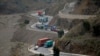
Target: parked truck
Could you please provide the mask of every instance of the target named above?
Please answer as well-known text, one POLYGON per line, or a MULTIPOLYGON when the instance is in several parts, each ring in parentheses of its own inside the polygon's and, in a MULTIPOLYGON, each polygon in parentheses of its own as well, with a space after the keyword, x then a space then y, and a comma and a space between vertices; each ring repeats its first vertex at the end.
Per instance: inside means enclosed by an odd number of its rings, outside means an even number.
POLYGON ((39 47, 44 46, 45 42, 51 39, 48 38, 42 38, 38 40, 37 43, 37 44, 39 47))

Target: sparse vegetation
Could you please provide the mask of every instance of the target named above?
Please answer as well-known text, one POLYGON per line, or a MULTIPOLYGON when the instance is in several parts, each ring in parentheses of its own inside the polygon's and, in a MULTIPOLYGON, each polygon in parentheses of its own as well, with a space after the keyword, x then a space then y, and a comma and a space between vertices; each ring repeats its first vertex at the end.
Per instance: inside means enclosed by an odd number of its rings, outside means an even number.
MULTIPOLYGON (((36 42, 40 37, 44 37, 46 36, 51 38, 52 39, 56 39, 57 35, 55 34, 47 33, 36 31, 31 31, 31 29, 26 29, 26 25, 30 23, 30 20, 33 23, 37 22, 36 21, 32 16, 32 20, 29 17, 31 15, 23 16, 27 14, 23 14, 28 11, 33 10, 31 11, 36 10, 45 9, 47 14, 55 16, 57 13, 58 15, 59 10, 61 10, 64 6, 67 0, 37 0, 0 0, 0 14, 11 14, 15 13, 14 15, 15 16, 9 15, 1 15, 1 18, 5 16, 8 16, 2 19, 8 18, 5 20, 0 19, 1 23, 0 21, 1 26, 0 24, 1 28, 3 26, 1 25, 6 25, 9 27, 3 27, 3 29, 2 31, 0 27, 0 47, 2 53, 0 53, 0 56, 7 56, 9 53, 8 49, 10 48, 10 46, 6 44, 13 42, 15 44, 15 46, 11 47, 10 53, 10 56, 28 56, 27 53, 24 55, 23 51, 27 52, 25 51, 27 50, 22 50, 24 46, 23 45, 25 44, 21 43, 15 43, 14 42, 22 42, 32 44, 36 42), (14 25, 18 24, 20 25, 16 25, 20 27, 22 28, 14 27, 14 25), (16 13, 22 13, 23 15, 17 14, 16 13), (2 52, 2 50, 3 50, 5 51, 2 52), (16 21, 19 20, 19 22, 16 21), (8 21, 7 22, 7 23, 4 22, 8 21), (7 54, 5 52, 7 51, 7 54), (53 3, 51 2, 53 1, 53 3), (20 19, 21 17, 21 21, 20 19), (2 22, 3 20, 3 24, 2 22), (4 55, 5 53, 6 55, 4 55), (11 42, 10 41, 11 39, 11 42)), ((55 45, 61 46, 61 50, 65 51, 68 50, 66 47, 68 43, 68 41, 71 41, 71 48, 70 52, 85 54, 93 55, 96 56, 100 56, 100 18, 98 14, 98 17, 93 19, 91 18, 90 18, 91 20, 88 19, 86 20, 82 19, 82 20, 79 19, 79 20, 74 19, 76 20, 71 19, 71 20, 62 19, 58 19, 57 24, 59 27, 60 25, 62 29, 64 28, 66 29, 67 27, 69 31, 68 33, 64 35, 64 30, 59 31, 58 34, 60 41, 61 39, 60 43, 58 40, 58 44, 55 45), (83 20, 84 20, 85 21, 81 21, 83 20)), ((92 0, 79 0, 78 5, 81 5, 79 9, 77 11, 81 10, 82 14, 96 14, 100 8, 100 4, 99 0, 93 0, 95 2, 91 2, 92 0), (82 5, 80 4, 83 3, 82 5), (84 5, 85 3, 85 7, 84 5)), ((59 56, 59 49, 56 47, 54 47, 54 56, 59 56)), ((41 54, 39 55, 33 55, 32 53, 32 56, 45 56, 41 54)), ((24 48, 26 49, 29 47, 24 48)), ((71 1, 73 0, 69 0, 71 1)), ((76 8, 77 10, 77 7, 76 8)))
POLYGON ((22 28, 26 26, 26 24, 22 23, 21 23, 18 25, 22 28))
POLYGON ((21 50, 23 49, 23 43, 19 43, 17 44, 16 45, 16 46, 11 48, 11 51, 10 54, 11 52, 10 56, 24 56, 24 52, 23 54, 21 50))
POLYGON ((95 4, 96 5, 100 7, 100 1, 98 0, 93 0, 93 1, 95 4))
POLYGON ((24 23, 25 24, 29 24, 30 21, 29 20, 25 20, 24 23))
POLYGON ((60 39, 64 34, 64 30, 59 30, 58 32, 57 30, 58 36, 60 39))
POLYGON ((60 23, 61 19, 57 19, 57 26, 60 26, 60 23))
POLYGON ((57 14, 59 10, 61 10, 66 2, 66 0, 60 0, 62 1, 56 0, 8 0, 10 1, 6 0, 4 1, 2 0, 1 0, 0 5, 0 10, 1 8, 0 12, 2 12, 2 14, 7 14, 20 13, 24 13, 29 11, 36 10, 46 9, 47 10, 47 14, 53 15, 57 14), (49 11, 49 12, 48 13, 48 11, 49 11))
POLYGON ((96 24, 98 25, 93 26, 93 34, 96 36, 100 36, 100 24, 96 24))
POLYGON ((39 56, 45 56, 43 54, 39 54, 39 56))
POLYGON ((53 56, 60 56, 59 53, 60 51, 58 47, 54 46, 53 48, 53 52, 54 52, 53 56))
POLYGON ((86 31, 89 31, 91 26, 90 27, 90 23, 87 21, 83 21, 83 25, 86 31))
MULTIPOLYGON (((68 33, 61 38, 61 41, 64 43, 63 41, 67 41, 71 40, 71 51, 72 53, 76 53, 87 54, 93 56, 100 56, 100 38, 99 40, 100 34, 100 18, 99 20, 100 17, 98 16, 92 19, 83 20, 83 23, 81 23, 72 28, 68 33)), ((62 46, 64 45, 62 45, 59 47, 63 49, 60 49, 63 50, 67 51, 64 49, 63 48, 63 47, 62 46)), ((58 44, 60 44, 59 42, 58 44)))
POLYGON ((89 40, 85 40, 84 43, 83 48, 87 50, 85 50, 86 52, 84 53, 90 52, 94 52, 96 55, 100 54, 99 51, 100 53, 100 40, 96 39, 87 39, 89 40))

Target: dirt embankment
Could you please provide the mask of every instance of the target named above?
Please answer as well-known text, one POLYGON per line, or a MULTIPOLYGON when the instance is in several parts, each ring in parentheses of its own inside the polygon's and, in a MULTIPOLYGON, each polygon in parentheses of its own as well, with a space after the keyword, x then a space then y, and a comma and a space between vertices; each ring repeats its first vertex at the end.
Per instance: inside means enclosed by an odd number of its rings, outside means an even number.
POLYGON ((56 25, 57 23, 57 26, 63 29, 68 29, 69 30, 76 25, 83 21, 83 19, 71 19, 61 18, 57 18, 56 25))
MULTIPOLYGON (((75 9, 73 13, 76 14, 91 15, 94 15, 97 11, 98 13, 98 11, 100 7, 95 4, 95 1, 91 0, 80 0, 76 5, 75 9)), ((98 3, 100 3, 99 0, 98 3)))
POLYGON ((47 14, 49 14, 53 15, 57 14, 57 13, 64 5, 65 2, 66 4, 66 0, 60 0, 62 1, 58 0, 60 1, 56 0, 49 0, 51 1, 43 0, 8 0, 10 1, 6 0, 1 0, 0 3, 0 10, 1 8, 0 12, 2 12, 0 14, 7 14, 20 13, 24 13, 30 11, 44 9, 46 9, 47 14))
POLYGON ((7 14, 18 13, 22 13, 32 10, 44 9, 42 8, 49 6, 47 5, 51 5, 44 1, 39 0, 41 1, 28 0, 8 0, 10 1, 6 0, 0 0, 0 10, 1 8, 0 12, 2 12, 0 14, 7 14))
POLYGON ((70 29, 68 33, 63 36, 60 40, 58 44, 59 47, 62 51, 75 53, 86 54, 90 55, 91 56, 100 56, 100 50, 99 52, 100 48, 99 50, 100 44, 100 19, 98 18, 100 18, 98 14, 97 18, 96 16, 94 20, 94 18, 90 19, 84 20, 79 24, 78 24, 71 29, 70 29), (70 44, 68 46, 67 44, 70 40, 70 44), (69 50, 67 47, 70 45, 69 50))
MULTIPOLYGON (((67 52, 75 53, 86 54, 92 56, 100 56, 100 48, 99 50, 100 44, 100 18, 99 20, 100 16, 99 18, 100 14, 99 16, 100 13, 98 13, 98 16, 94 18, 88 19, 87 20, 85 19, 80 22, 79 20, 80 23, 79 23, 70 29, 68 33, 63 36, 58 42, 58 46, 62 51, 67 52), (70 44, 67 43, 70 42, 70 44)), ((77 7, 76 5, 76 10, 75 8, 74 14, 82 14, 89 15, 94 14, 100 11, 97 10, 100 10, 99 8, 100 7, 96 5, 91 1, 93 0, 82 0, 82 1, 79 6, 79 3, 77 7)), ((61 24, 63 25, 66 23, 61 24)), ((59 21, 61 21, 60 19, 59 21)), ((64 19, 63 21, 65 21, 64 19)))
POLYGON ((51 39, 56 39, 57 38, 57 34, 43 32, 33 31, 35 30, 30 30, 26 29, 26 28, 25 24, 24 27, 22 24, 24 21, 26 19, 30 21, 30 24, 32 24, 38 21, 37 20, 35 17, 30 16, 26 14, 14 14, 12 15, 1 15, 0 18, 0 23, 1 21, 0 25, 1 23, 0 28, 0 56, 9 56, 13 55, 11 56, 15 55, 19 55, 17 56, 22 55, 27 56, 32 55, 34 54, 29 53, 27 49, 29 45, 34 44, 36 43, 39 38, 48 37, 51 39), (22 45, 21 46, 23 47, 21 50, 19 46, 20 42, 22 45), (22 53, 19 52, 20 50, 21 52, 22 53))
POLYGON ((5 25, 0 26, 0 56, 10 56, 10 48, 12 47, 13 43, 9 41, 12 39, 13 34, 16 29, 14 25, 12 24, 14 24, 18 21, 17 20, 21 18, 20 15, 16 15, 18 14, 14 15, 0 15, 0 22, 1 22, 5 25))

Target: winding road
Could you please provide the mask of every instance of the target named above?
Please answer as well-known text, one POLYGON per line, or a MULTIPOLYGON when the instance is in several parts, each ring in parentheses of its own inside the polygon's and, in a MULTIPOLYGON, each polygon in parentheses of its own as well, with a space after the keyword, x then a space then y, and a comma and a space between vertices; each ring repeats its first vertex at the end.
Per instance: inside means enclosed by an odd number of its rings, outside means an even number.
POLYGON ((97 16, 95 15, 80 15, 68 14, 62 13, 60 10, 58 16, 61 18, 74 19, 87 19, 92 18, 97 16))
POLYGON ((95 15, 82 15, 74 14, 70 14, 70 12, 73 12, 75 5, 77 2, 75 0, 74 2, 68 3, 65 4, 64 8, 60 11, 58 12, 58 16, 61 18, 74 19, 87 19, 92 18, 97 16, 95 15))

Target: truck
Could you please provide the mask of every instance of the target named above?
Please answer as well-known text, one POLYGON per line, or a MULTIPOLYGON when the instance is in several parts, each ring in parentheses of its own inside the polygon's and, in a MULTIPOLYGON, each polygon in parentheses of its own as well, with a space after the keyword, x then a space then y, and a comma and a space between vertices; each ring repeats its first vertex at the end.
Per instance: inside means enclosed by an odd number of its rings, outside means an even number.
POLYGON ((49 40, 45 42, 44 47, 47 48, 54 46, 53 45, 53 40, 49 40))
POLYGON ((37 45, 40 47, 44 46, 45 42, 51 39, 44 37, 46 38, 42 38, 37 41, 37 45))

